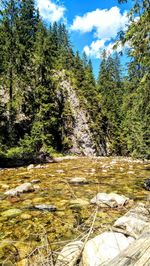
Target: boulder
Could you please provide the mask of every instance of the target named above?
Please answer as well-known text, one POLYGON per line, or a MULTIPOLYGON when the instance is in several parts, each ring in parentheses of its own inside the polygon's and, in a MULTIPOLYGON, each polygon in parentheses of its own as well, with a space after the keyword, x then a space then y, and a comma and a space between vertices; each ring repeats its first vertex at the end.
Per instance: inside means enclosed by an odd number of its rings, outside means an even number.
POLYGON ((70 178, 69 183, 77 185, 84 184, 88 184, 89 182, 86 178, 82 177, 75 177, 71 179, 70 178))
POLYGON ((96 204, 101 207, 111 207, 111 208, 115 207, 119 207, 123 206, 130 201, 129 200, 127 197, 113 193, 108 194, 106 193, 99 193, 90 201, 92 204, 96 204))
POLYGON ((8 196, 15 196, 21 193, 34 191, 34 189, 31 183, 25 183, 21 185, 16 187, 16 188, 6 191, 4 194, 8 196))
POLYGON ((139 237, 148 227, 150 231, 149 215, 149 211, 145 208, 144 204, 140 203, 136 205, 136 207, 127 212, 124 216, 120 217, 114 224, 114 230, 117 229, 117 231, 123 232, 125 234, 131 236, 135 238, 139 237))
POLYGON ((72 266, 76 265, 77 260, 80 258, 81 250, 82 252, 83 242, 81 241, 76 241, 72 242, 66 245, 62 250, 57 259, 55 266, 72 266))
POLYGON ((131 239, 129 239, 122 234, 120 233, 109 232, 105 232, 88 241, 85 246, 83 251, 82 258, 80 265, 81 266, 85 266, 83 265, 90 266, 97 266, 104 265, 102 264, 108 262, 112 259, 117 256, 120 252, 128 247, 131 242, 131 239))

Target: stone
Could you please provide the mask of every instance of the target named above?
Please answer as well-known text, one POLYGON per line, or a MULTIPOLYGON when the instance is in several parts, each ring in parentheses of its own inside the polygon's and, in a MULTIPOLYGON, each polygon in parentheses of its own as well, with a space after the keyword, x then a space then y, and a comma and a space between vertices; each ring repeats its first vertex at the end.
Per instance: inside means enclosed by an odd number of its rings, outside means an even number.
POLYGON ((124 217, 121 217, 114 223, 114 227, 118 228, 123 229, 125 233, 132 236, 136 238, 143 232, 144 228, 146 228, 149 224, 146 222, 133 216, 131 217, 132 216, 126 217, 128 216, 122 216, 124 217))
POLYGON ((150 179, 146 179, 144 182, 144 187, 145 189, 150 191, 150 179))
POLYGON ((78 259, 80 256, 82 250, 83 244, 83 242, 81 241, 73 241, 75 242, 71 242, 64 247, 58 257, 56 262, 55 266, 72 266, 76 265, 76 263, 78 259))
POLYGON ((33 186, 34 190, 40 190, 40 186, 36 184, 34 185, 33 186))
POLYGON ((6 191, 4 194, 8 196, 15 196, 21 193, 34 191, 34 189, 31 183, 25 183, 21 185, 16 187, 16 188, 6 191))
POLYGON ((133 237, 136 238, 142 234, 148 227, 150 231, 149 215, 149 211, 146 209, 144 204, 140 203, 136 205, 136 207, 130 210, 123 216, 118 219, 117 220, 114 224, 114 231, 115 229, 115 228, 119 230, 120 228, 120 231, 125 233, 125 234, 133 237))
POLYGON ((43 200, 45 200, 41 197, 37 197, 32 200, 33 204, 36 204, 43 203, 43 200))
POLYGON ((12 218, 17 216, 21 214, 23 212, 19 209, 17 209, 13 208, 15 209, 10 209, 5 211, 1 213, 1 216, 5 218, 12 218))
POLYGON ((44 204, 41 204, 33 206, 34 208, 42 211, 50 211, 48 212, 56 211, 57 210, 56 206, 52 205, 44 204))
POLYGON ((69 183, 77 185, 80 184, 88 184, 89 182, 86 178, 82 177, 75 177, 71 179, 70 178, 69 183))
POLYGON ((30 182, 33 184, 36 184, 41 183, 41 180, 39 179, 34 179, 30 182))
POLYGON ((47 167, 43 165, 38 164, 40 165, 37 165, 33 168, 36 169, 43 169, 47 167))
POLYGON ((31 170, 34 169, 34 164, 30 164, 27 168, 27 170, 31 170))
POLYGON ((84 199, 78 198, 73 200, 72 200, 69 202, 70 206, 70 208, 74 209, 79 208, 83 208, 88 206, 89 205, 89 201, 84 199))
POLYGON ((111 208, 124 206, 125 204, 129 202, 129 199, 126 197, 122 195, 119 195, 115 193, 109 193, 111 194, 103 193, 99 193, 93 198, 92 198, 90 202, 93 204, 96 204, 101 207, 111 207, 111 208))
POLYGON ((64 170, 59 169, 55 171, 58 173, 64 173, 64 170))
POLYGON ((126 237, 123 234, 114 232, 105 232, 101 234, 90 240, 86 243, 83 251, 82 258, 80 265, 82 266, 86 265, 87 266, 97 266, 104 265, 102 264, 108 262, 112 259, 117 256, 120 252, 128 247, 131 241, 126 237))
POLYGON ((29 220, 33 217, 29 214, 24 213, 20 215, 20 218, 24 220, 29 220))

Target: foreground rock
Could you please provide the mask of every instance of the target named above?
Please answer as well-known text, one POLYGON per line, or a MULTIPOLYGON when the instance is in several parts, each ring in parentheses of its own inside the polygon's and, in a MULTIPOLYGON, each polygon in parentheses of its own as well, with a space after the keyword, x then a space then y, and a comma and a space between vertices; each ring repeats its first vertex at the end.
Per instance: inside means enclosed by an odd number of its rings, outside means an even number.
POLYGON ((72 266, 76 265, 76 263, 80 257, 81 251, 82 251, 83 243, 82 241, 74 241, 76 242, 72 242, 66 245, 61 252, 57 259, 55 266, 72 266))
POLYGON ((82 258, 80 265, 81 266, 99 266, 103 264, 104 263, 108 262, 119 254, 120 252, 128 247, 132 240, 127 238, 123 234, 119 233, 109 232, 105 232, 100 235, 88 241, 85 246, 83 251, 82 258))
POLYGON ((16 187, 16 188, 6 191, 4 194, 8 196, 15 196, 20 194, 21 193, 30 192, 34 191, 34 188, 32 184, 30 183, 25 183, 21 185, 16 187))
POLYGON ((77 185, 84 184, 88 184, 89 182, 86 178, 82 177, 75 177, 71 179, 70 178, 69 183, 77 185))
POLYGON ((103 233, 84 243, 72 242, 64 247, 58 258, 55 266, 63 266, 67 265, 72 266, 78 265, 83 266, 127 266, 127 265, 131 266, 135 265, 140 266, 149 266, 150 256, 150 208, 149 204, 138 203, 137 205, 116 221, 111 231, 103 233))
POLYGON ((150 221, 149 223, 150 216, 149 211, 148 211, 143 203, 138 203, 136 207, 127 212, 124 216, 120 217, 114 224, 114 230, 116 230, 122 232, 127 235, 131 236, 135 238, 139 237, 144 231, 148 229, 150 230, 150 221))
POLYGON ((122 195, 120 195, 113 193, 108 194, 106 193, 98 193, 91 201, 92 204, 96 204, 101 207, 109 207, 113 208, 115 207, 119 207, 123 206, 129 202, 129 199, 126 197, 122 195))
POLYGON ((120 254, 108 263, 104 264, 103 266, 144 266, 149 266, 150 264, 150 232, 148 232, 143 234, 137 239, 137 240, 132 243, 132 245, 129 245, 128 248, 123 251, 119 253, 120 254))

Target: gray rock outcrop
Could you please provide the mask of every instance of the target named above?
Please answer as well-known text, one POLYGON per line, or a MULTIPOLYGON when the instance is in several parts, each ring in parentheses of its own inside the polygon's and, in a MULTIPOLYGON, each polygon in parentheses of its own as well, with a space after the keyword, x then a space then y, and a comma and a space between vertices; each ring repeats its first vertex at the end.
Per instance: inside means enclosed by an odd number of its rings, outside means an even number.
MULTIPOLYGON (((102 144, 98 145, 97 145, 93 135, 90 128, 91 119, 88 113, 81 105, 78 97, 77 94, 70 81, 66 79, 65 72, 61 72, 54 76, 59 79, 59 88, 60 88, 57 93, 58 94, 58 98, 60 102, 61 102, 63 98, 63 101, 68 104, 71 112, 72 121, 72 125, 71 129, 69 133, 69 137, 71 144, 71 148, 70 146, 69 152, 75 154, 87 156, 104 155, 106 155, 106 151, 102 144)), ((68 129, 68 125, 64 123, 64 127, 68 129)))

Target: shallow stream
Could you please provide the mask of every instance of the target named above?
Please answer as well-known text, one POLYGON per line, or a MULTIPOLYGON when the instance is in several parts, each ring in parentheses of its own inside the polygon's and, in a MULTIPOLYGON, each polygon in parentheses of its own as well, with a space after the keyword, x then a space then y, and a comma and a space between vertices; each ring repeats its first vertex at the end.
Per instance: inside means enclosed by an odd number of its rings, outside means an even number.
MULTIPOLYGON (((64 245, 65 241, 80 238, 84 238, 90 228, 95 210, 95 206, 86 204, 99 192, 113 192, 124 195, 135 201, 145 201, 150 192, 143 189, 143 180, 150 177, 150 165, 146 162, 124 158, 100 158, 76 158, 68 160, 63 160, 57 163, 45 164, 45 168, 28 170, 27 167, 11 169, 0 169, 0 176, 0 265, 24 265, 18 263, 23 259, 33 252, 33 250, 42 245, 46 241, 50 244, 52 249, 56 249, 60 245, 64 245), (22 194, 16 197, 4 197, 4 192, 26 182, 30 182, 35 179, 39 181, 35 186, 35 191, 22 194), (36 210, 32 207, 38 204, 46 204, 55 205, 57 209, 55 212, 36 210), (87 184, 70 184, 70 179, 74 177, 85 177, 90 182, 87 184), (80 199, 80 203, 78 205, 78 199, 80 199), (11 208, 12 212, 8 213, 11 208)), ((97 216, 92 233, 94 235, 109 229, 115 220, 120 216, 127 211, 130 205, 123 208, 117 209, 102 208, 98 209, 97 216)))

